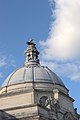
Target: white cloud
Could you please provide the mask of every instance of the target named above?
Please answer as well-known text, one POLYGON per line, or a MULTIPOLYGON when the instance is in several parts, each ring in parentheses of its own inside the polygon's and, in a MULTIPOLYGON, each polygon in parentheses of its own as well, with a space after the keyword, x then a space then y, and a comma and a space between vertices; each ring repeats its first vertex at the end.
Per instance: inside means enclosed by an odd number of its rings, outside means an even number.
POLYGON ((60 76, 67 77, 67 78, 75 81, 78 80, 76 81, 80 80, 80 65, 75 63, 67 62, 63 63, 59 63, 55 62, 57 61, 53 62, 44 61, 40 64, 48 66, 50 68, 56 73, 60 76))
POLYGON ((7 64, 6 61, 6 57, 4 56, 0 56, 0 67, 2 67, 6 65, 7 64))
POLYGON ((41 44, 43 49, 43 54, 42 52, 43 59, 48 61, 49 60, 53 61, 54 67, 53 67, 54 69, 56 65, 56 71, 60 72, 59 71, 61 68, 61 70, 65 75, 66 76, 73 80, 80 80, 80 72, 79 62, 75 62, 80 60, 80 27, 80 13, 79 15, 80 7, 80 0, 73 0, 75 1, 69 0, 55 0, 55 11, 54 8, 54 0, 49 0, 50 4, 52 5, 51 10, 52 8, 52 14, 53 20, 50 26, 50 30, 49 35, 46 41, 40 41, 41 44), (56 18, 54 22, 54 14, 56 18), (57 64, 54 63, 56 62, 57 64))
POLYGON ((3 76, 1 72, 0 74, 0 78, 4 77, 3 76))
POLYGON ((9 55, 8 56, 4 55, 5 56, 1 55, 0 56, 0 78, 4 77, 3 76, 2 69, 3 68, 5 72, 5 67, 7 69, 8 68, 12 68, 16 67, 16 63, 13 56, 9 55))
POLYGON ((4 56, 0 56, 0 78, 4 77, 3 76, 1 70, 2 67, 6 66, 7 62, 6 64, 6 57, 4 56))
POLYGON ((16 67, 16 61, 15 61, 13 56, 12 55, 4 56, 1 55, 0 58, 0 68, 6 66, 4 67, 8 66, 7 67, 13 66, 11 67, 16 67))
POLYGON ((15 69, 16 65, 16 62, 13 56, 11 55, 10 55, 6 58, 8 58, 7 61, 7 67, 14 67, 15 69))

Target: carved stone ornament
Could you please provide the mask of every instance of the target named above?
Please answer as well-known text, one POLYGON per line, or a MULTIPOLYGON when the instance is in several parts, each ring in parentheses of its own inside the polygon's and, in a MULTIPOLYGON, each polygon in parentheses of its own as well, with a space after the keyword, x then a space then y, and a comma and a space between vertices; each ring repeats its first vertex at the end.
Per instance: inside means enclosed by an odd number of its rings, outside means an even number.
POLYGON ((39 101, 40 105, 46 107, 46 102, 48 98, 47 96, 42 96, 39 101))
POLYGON ((54 104, 54 100, 52 96, 48 97, 46 96, 42 96, 39 101, 40 105, 41 105, 49 109, 54 110, 55 109, 54 104))
POLYGON ((69 112, 66 112, 64 116, 63 117, 64 120, 76 120, 73 115, 69 112))

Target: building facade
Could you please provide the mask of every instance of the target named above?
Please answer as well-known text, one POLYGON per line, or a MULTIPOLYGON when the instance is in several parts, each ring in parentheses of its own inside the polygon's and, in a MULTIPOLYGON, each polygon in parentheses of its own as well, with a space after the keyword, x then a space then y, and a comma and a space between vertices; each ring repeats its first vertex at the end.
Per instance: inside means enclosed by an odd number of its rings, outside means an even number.
POLYGON ((24 65, 20 68, 16 70, 8 76, 8 77, 4 82, 0 89, 0 111, 1 109, 0 116, 0 120, 79 120, 79 116, 77 113, 77 109, 75 109, 73 105, 74 99, 69 96, 69 91, 64 84, 60 78, 52 71, 47 67, 45 66, 41 66, 39 62, 39 58, 38 57, 39 53, 36 47, 36 45, 32 40, 26 44, 28 44, 28 46, 25 52, 26 60, 24 65), (2 117, 5 116, 5 119, 2 117))

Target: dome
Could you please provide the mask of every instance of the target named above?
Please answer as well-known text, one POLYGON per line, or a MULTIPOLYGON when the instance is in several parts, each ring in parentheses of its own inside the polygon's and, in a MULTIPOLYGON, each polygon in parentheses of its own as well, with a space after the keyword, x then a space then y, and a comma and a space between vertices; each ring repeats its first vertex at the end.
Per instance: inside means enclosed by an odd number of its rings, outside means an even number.
POLYGON ((62 86, 66 86, 64 84, 58 76, 47 67, 38 65, 36 66, 31 65, 31 66, 26 67, 26 66, 21 67, 23 68, 18 69, 9 75, 9 76, 4 82, 2 86, 2 87, 7 86, 8 86, 20 83, 26 83, 24 82, 28 83, 30 82, 34 83, 32 82, 37 83, 48 83, 57 84, 62 86))
POLYGON ((14 86, 18 85, 19 86, 21 84, 27 84, 27 87, 29 83, 34 84, 36 85, 34 86, 38 89, 45 89, 43 90, 47 89, 46 90, 50 88, 52 91, 53 89, 53 87, 62 89, 66 89, 64 91, 68 90, 67 89, 61 79, 52 71, 47 67, 46 66, 42 66, 40 65, 38 57, 39 53, 36 47, 35 48, 36 43, 35 45, 32 39, 31 41, 27 43, 28 45, 28 46, 25 52, 26 60, 24 66, 18 69, 11 73, 8 77, 4 82, 2 85, 2 88, 6 88, 6 92, 7 91, 9 87, 9 91, 11 88, 11 92, 14 86), (11 87, 12 85, 13 87, 11 87))

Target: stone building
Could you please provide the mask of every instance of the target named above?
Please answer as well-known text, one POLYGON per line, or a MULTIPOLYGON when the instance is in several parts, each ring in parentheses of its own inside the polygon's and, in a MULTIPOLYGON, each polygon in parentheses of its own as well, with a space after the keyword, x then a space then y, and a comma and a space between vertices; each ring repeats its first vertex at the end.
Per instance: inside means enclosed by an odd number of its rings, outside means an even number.
POLYGON ((16 70, 8 76, 9 77, 5 80, 0 89, 0 120, 79 120, 79 114, 78 116, 77 111, 76 108, 75 110, 73 105, 74 99, 69 96, 69 91, 64 84, 60 78, 52 71, 47 67, 45 66, 41 66, 39 62, 39 58, 38 57, 39 53, 36 47, 36 44, 31 40, 32 41, 28 42, 28 46, 25 52, 26 60, 24 66, 16 70))

